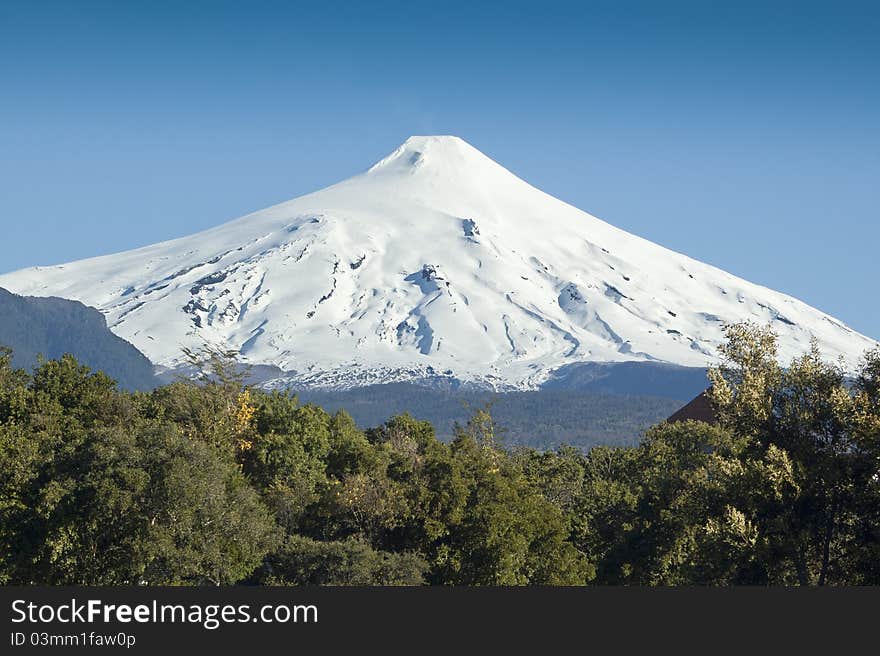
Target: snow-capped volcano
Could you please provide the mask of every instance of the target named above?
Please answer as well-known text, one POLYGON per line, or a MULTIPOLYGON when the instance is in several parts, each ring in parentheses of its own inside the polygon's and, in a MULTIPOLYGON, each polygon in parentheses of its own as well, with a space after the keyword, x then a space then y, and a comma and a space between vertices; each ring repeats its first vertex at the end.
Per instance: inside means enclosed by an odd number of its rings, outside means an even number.
POLYGON ((438 375, 502 387, 535 388, 560 366, 577 362, 656 361, 698 366, 714 362, 724 323, 746 320, 771 324, 779 334, 783 359, 805 351, 814 335, 827 357, 842 357, 850 367, 875 342, 804 303, 636 237, 532 187, 459 138, 448 136, 413 137, 364 173, 337 184, 194 235, 122 253, 51 267, 36 267, 0 276, 0 286, 23 295, 68 297, 102 309, 112 330, 160 365, 171 368, 182 362, 181 346, 197 347, 207 341, 239 349, 246 362, 277 366, 290 381, 306 385, 346 386, 438 375))

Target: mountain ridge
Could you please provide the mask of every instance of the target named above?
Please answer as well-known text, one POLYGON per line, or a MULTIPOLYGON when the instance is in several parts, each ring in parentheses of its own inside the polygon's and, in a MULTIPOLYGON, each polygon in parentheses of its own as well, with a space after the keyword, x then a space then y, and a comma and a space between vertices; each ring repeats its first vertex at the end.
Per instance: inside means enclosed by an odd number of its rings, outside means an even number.
POLYGON ((121 388, 128 390, 148 390, 158 386, 159 382, 148 359, 134 347, 108 330, 103 315, 97 310, 76 301, 52 297, 37 298, 18 296, 0 287, 0 346, 12 348, 12 363, 14 367, 32 370, 38 363, 38 356, 56 360, 67 353, 74 355, 81 364, 85 364, 95 371, 103 371, 118 382, 121 388))

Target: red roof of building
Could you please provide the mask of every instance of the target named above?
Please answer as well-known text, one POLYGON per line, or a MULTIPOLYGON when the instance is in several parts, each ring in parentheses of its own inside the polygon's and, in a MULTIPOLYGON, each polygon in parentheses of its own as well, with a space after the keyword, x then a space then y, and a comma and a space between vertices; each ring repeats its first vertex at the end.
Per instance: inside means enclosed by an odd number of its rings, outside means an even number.
POLYGON ((671 423, 681 422, 689 420, 695 420, 713 424, 717 423, 717 417, 705 390, 699 395, 668 418, 667 421, 671 423))

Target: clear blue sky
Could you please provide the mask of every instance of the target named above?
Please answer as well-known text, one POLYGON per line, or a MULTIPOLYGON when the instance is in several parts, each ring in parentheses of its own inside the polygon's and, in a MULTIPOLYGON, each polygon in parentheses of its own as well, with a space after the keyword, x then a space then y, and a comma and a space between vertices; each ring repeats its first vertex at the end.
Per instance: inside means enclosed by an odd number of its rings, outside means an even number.
POLYGON ((880 339, 877 262, 880 233, 880 2, 632 2, 334 2, 53 2, 0 0, 0 272, 113 252, 191 233, 332 183, 364 169, 412 134, 458 134, 534 185, 630 231, 804 300, 880 339))

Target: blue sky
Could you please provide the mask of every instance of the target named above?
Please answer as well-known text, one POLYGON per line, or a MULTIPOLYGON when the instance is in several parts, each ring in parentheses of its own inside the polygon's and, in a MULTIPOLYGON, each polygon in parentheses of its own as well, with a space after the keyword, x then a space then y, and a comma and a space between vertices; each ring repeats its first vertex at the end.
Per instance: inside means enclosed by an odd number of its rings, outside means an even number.
POLYGON ((456 134, 543 190, 639 235, 812 303, 874 338, 880 338, 877 255, 880 238, 880 4, 864 2, 517 2, 162 2, 0 2, 0 272, 109 253, 191 233, 343 179, 366 168, 412 134, 456 134))

